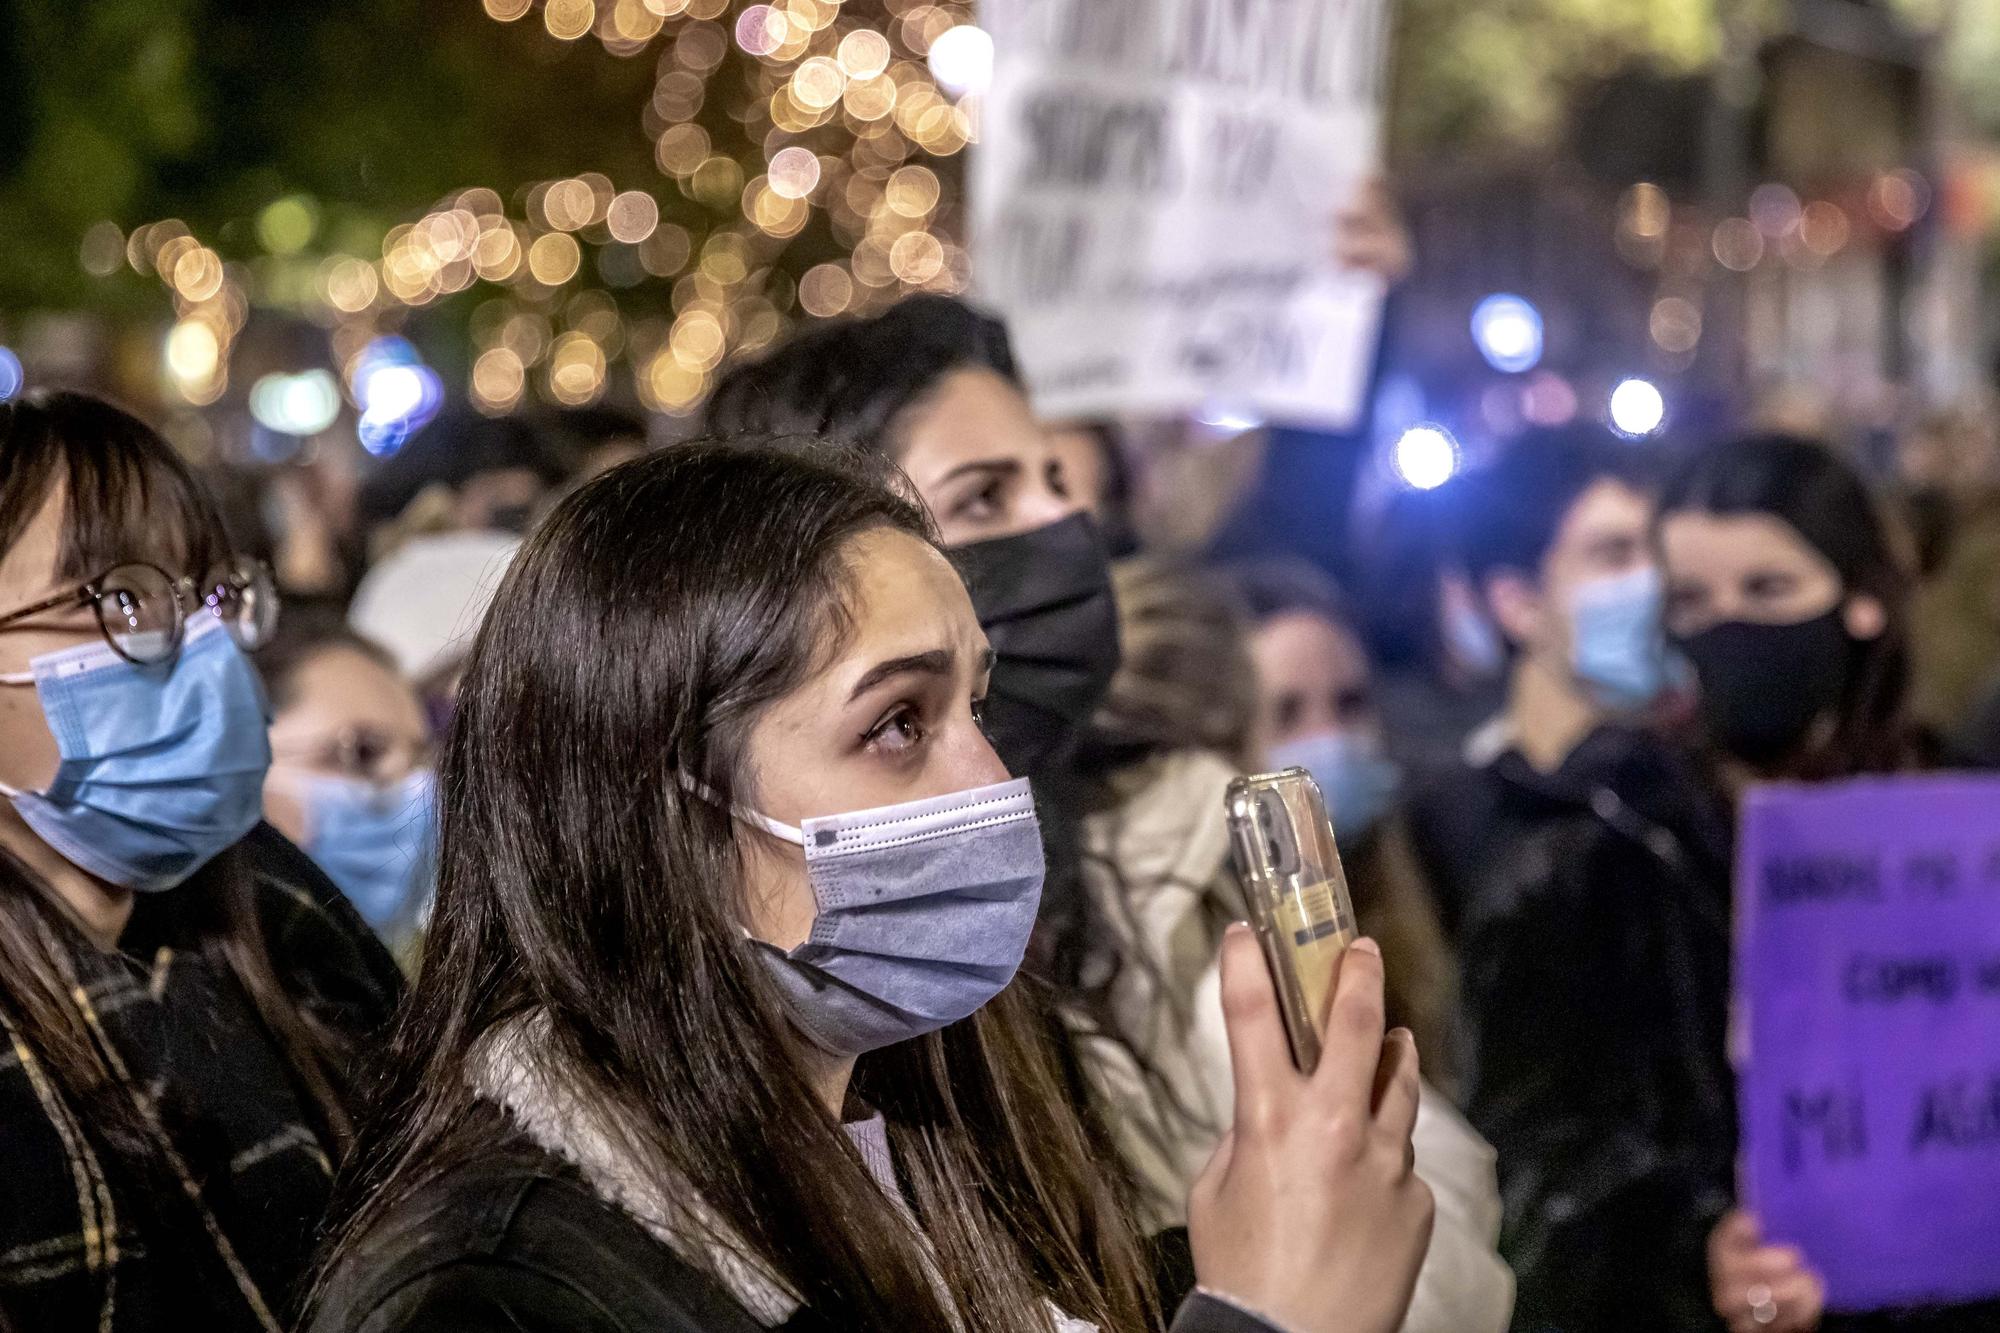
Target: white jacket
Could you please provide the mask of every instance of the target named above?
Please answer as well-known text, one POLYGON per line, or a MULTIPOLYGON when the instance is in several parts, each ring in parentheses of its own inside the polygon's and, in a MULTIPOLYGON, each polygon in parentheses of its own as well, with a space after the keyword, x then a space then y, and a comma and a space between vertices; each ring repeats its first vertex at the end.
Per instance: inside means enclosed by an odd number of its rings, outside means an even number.
MULTIPOLYGON (((1108 1016, 1123 1041, 1107 1040, 1084 1027, 1081 1044, 1121 1148, 1141 1187, 1142 1222, 1154 1230, 1185 1224, 1187 1194, 1233 1115, 1233 1084, 1220 998, 1219 949, 1223 928, 1246 915, 1228 858, 1222 795, 1236 770, 1216 754, 1191 751, 1162 756, 1119 776, 1116 808, 1091 816, 1085 823, 1085 882, 1123 960, 1110 987, 1108 1016)), ((1512 1314, 1514 1277, 1495 1249, 1501 1214, 1493 1151, 1441 1094, 1425 1083, 1414 1135, 1416 1169, 1436 1198, 1436 1223, 1404 1329, 1408 1333, 1504 1333, 1512 1314)), ((1106 956, 1097 963, 1107 973, 1114 963, 1106 956)))

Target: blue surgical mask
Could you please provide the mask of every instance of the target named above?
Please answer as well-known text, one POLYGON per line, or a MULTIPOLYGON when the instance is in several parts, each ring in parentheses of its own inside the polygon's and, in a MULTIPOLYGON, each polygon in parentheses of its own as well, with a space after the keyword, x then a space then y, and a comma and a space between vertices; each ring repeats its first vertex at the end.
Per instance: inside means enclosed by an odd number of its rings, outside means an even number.
POLYGON ((892 806, 806 820, 797 828, 739 808, 735 816, 803 849, 817 912, 807 941, 789 952, 758 944, 796 1025, 814 1044, 838 1056, 855 1056, 928 1033, 974 1014, 1009 984, 1021 962, 1036 918, 1045 869, 1040 830, 1026 778, 892 806))
POLYGON ((1265 755, 1267 767, 1273 771, 1291 767, 1305 767, 1319 786, 1329 808, 1337 838, 1349 841, 1373 830, 1394 804, 1401 781, 1401 769, 1381 751, 1380 743, 1371 737, 1364 739, 1342 732, 1319 732, 1271 746, 1265 755))
POLYGON ((267 736, 268 706, 258 676, 223 625, 206 615, 192 619, 181 652, 169 663, 144 668, 123 660, 108 644, 97 643, 34 658, 24 676, 0 677, 1 684, 33 683, 59 750, 61 765, 47 790, 33 793, 0 787, 35 834, 74 865, 108 882, 141 892, 174 888, 249 832, 261 818, 262 786, 271 757, 267 736))
POLYGON ((350 777, 307 774, 298 780, 309 834, 304 849, 348 898, 371 927, 382 933, 413 924, 424 908, 420 898, 430 892, 436 807, 434 773, 421 768, 397 784, 385 786, 350 777))
POLYGON ((1652 703, 1666 689, 1671 675, 1661 620, 1664 604, 1664 584, 1656 568, 1646 567, 1622 575, 1602 577, 1578 586, 1571 599, 1572 643, 1572 670, 1601 703, 1618 709, 1637 709, 1652 703))

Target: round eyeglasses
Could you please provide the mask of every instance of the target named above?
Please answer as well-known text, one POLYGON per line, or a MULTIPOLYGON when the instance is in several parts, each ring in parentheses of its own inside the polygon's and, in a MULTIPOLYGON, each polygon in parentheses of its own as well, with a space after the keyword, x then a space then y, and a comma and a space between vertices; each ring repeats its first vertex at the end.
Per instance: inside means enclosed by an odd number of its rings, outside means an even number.
POLYGON ((90 606, 105 641, 121 658, 140 666, 160 665, 175 658, 185 637, 188 617, 205 609, 217 617, 242 649, 253 652, 270 641, 277 620, 280 602, 270 571, 262 562, 235 557, 215 564, 202 578, 176 578, 150 562, 123 562, 71 591, 0 616, 0 628, 48 611, 90 606))

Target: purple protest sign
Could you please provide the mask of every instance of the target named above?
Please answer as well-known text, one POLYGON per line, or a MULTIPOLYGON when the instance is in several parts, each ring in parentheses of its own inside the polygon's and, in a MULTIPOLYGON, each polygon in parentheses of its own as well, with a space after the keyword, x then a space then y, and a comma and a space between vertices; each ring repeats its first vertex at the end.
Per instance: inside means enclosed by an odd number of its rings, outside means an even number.
POLYGON ((1796 1244, 1827 1281, 1830 1309, 1853 1311, 2000 1295, 2000 779, 1942 775, 1753 790, 1745 800, 1737 868, 1737 1002, 1746 1046, 1739 1054, 1745 1188, 1769 1241, 1796 1244))

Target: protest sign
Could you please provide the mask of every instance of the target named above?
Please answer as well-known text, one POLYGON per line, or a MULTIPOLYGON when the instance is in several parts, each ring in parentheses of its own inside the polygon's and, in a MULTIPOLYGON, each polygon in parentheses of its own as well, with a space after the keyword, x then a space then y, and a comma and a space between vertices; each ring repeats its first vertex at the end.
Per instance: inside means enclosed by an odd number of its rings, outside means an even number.
POLYGON ((1832 1310, 1863 1310, 2000 1295, 2000 779, 1938 775, 1756 790, 1745 799, 1737 872, 1740 1105, 1746 1202, 1761 1218, 1767 1242, 1796 1244, 1826 1280, 1832 1310))
POLYGON ((993 77, 983 101, 972 179, 970 234, 977 294, 1006 317, 1038 408, 1049 417, 1206 411, 1336 429, 1354 423, 1364 398, 1379 324, 1381 281, 1335 264, 1336 219, 1376 167, 1388 0, 982 0, 979 19, 996 43, 993 77))

